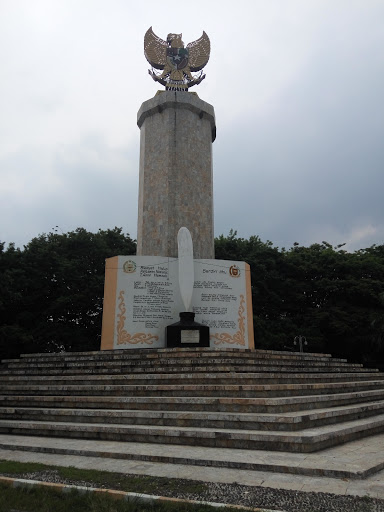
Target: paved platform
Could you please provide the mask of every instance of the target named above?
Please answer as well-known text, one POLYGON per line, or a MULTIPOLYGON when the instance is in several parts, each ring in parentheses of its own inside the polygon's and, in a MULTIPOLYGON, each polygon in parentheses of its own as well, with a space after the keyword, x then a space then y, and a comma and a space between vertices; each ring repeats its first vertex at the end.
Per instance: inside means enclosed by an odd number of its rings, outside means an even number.
POLYGON ((325 492, 345 495, 368 496, 384 499, 384 434, 382 434, 311 454, 297 454, 256 450, 232 450, 220 448, 209 448, 116 442, 0 435, 0 459, 78 467, 144 475, 160 476, 217 482, 237 483, 247 485, 296 490, 308 492, 325 492), (234 467, 219 467, 221 460, 232 460, 234 465, 239 464, 241 469, 234 467), (190 463, 194 460, 200 463, 190 463))

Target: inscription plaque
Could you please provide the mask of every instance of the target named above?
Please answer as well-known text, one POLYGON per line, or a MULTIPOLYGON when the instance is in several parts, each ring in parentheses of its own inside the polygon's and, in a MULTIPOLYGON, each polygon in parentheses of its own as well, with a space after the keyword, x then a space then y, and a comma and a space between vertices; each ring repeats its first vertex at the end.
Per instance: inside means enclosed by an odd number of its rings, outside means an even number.
MULTIPOLYGON (((165 331, 166 327, 178 321, 180 312, 184 309, 179 287, 178 274, 178 259, 158 256, 117 256, 106 260, 106 272, 101 350, 140 348, 161 348, 166 346, 165 331)), ((209 346, 220 348, 254 348, 251 296, 250 273, 249 266, 244 262, 194 259, 194 285, 191 303, 196 322, 209 327, 209 346)))
POLYGON ((194 343, 198 344, 200 340, 200 332, 196 330, 181 330, 181 343, 194 343))

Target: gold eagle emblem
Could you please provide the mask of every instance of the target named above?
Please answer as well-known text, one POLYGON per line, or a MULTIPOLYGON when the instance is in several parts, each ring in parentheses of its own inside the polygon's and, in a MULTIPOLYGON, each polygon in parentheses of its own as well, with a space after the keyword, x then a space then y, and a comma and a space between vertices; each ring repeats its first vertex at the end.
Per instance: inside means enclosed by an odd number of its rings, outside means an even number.
POLYGON ((190 43, 185 47, 182 38, 182 34, 168 34, 166 42, 157 36, 150 27, 147 31, 144 38, 144 55, 152 67, 148 72, 154 80, 165 86, 166 90, 187 91, 191 87, 200 83, 206 77, 202 70, 209 60, 210 52, 210 41, 208 36, 203 30, 203 35, 195 41, 190 43), (162 70, 162 73, 156 73, 153 69, 162 70), (192 73, 199 72, 201 74, 193 76, 192 73))

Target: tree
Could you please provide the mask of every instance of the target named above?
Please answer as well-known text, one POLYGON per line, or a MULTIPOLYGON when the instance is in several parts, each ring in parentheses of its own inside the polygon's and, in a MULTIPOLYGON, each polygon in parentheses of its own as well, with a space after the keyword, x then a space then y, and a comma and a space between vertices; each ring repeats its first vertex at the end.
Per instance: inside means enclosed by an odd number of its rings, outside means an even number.
POLYGON ((5 356, 10 357, 16 353, 28 347, 32 339, 30 332, 22 327, 23 318, 25 314, 20 306, 22 298, 22 290, 25 274, 22 262, 22 253, 19 249, 15 249, 14 244, 10 244, 6 250, 4 243, 0 243, 0 347, 0 359, 5 356))
MULTIPOLYGON (((43 234, 35 238, 25 246, 23 251, 9 249, 3 254, 1 265, 2 274, 8 279, 9 294, 14 300, 8 300, 8 304, 3 301, 2 337, 1 350, 10 357, 26 352, 98 350, 100 346, 105 259, 120 254, 128 255, 136 253, 136 244, 129 236, 123 234, 121 228, 91 233, 81 227, 72 232, 61 234, 55 233, 43 234), (13 333, 12 343, 10 346, 8 336, 13 333)), ((6 298, 7 294, 1 296, 6 298)))
POLYGON ((275 248, 271 242, 263 242, 257 237, 252 237, 248 240, 237 238, 236 232, 231 231, 228 237, 221 236, 216 241, 216 258, 244 260, 250 264, 251 270, 255 341, 257 347, 277 350, 291 347, 295 335, 305 335, 309 342, 309 350, 316 352, 327 352, 357 361, 384 358, 384 302, 384 246, 376 246, 351 253, 345 251, 342 244, 335 247, 326 242, 303 247, 296 243, 288 250, 275 248))

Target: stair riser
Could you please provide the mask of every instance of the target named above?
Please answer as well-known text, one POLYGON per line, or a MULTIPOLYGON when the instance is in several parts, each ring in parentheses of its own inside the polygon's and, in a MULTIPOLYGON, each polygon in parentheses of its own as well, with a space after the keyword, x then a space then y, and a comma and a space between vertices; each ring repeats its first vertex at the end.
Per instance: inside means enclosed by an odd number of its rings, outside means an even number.
POLYGON ((281 373, 273 374, 245 374, 227 373, 222 376, 209 374, 189 374, 181 375, 136 375, 129 374, 124 376, 110 375, 98 375, 68 376, 64 378, 57 376, 28 376, 0 375, 0 389, 9 384, 30 385, 39 385, 46 386, 51 384, 56 385, 90 385, 94 386, 107 385, 127 385, 131 384, 140 385, 156 384, 161 385, 230 385, 234 384, 243 385, 263 385, 326 384, 330 387, 334 385, 344 388, 344 383, 357 382, 356 387, 359 381, 374 381, 367 386, 377 387, 384 385, 384 374, 348 374, 302 375, 289 375, 288 377, 281 373))
MULTIPOLYGON (((95 409, 141 410, 162 411, 195 411, 218 412, 255 413, 276 413, 295 412, 356 404, 367 402, 367 398, 362 396, 322 401, 299 401, 291 403, 267 404, 255 404, 238 401, 227 401, 218 399, 194 400, 186 398, 166 401, 146 399, 141 400, 129 399, 114 400, 110 397, 106 397, 103 401, 100 396, 94 400, 63 396, 62 400, 54 398, 50 400, 32 396, 18 397, 0 397, 0 406, 5 407, 53 407, 62 408, 95 409)), ((381 400, 383 395, 379 397, 372 397, 372 400, 381 400)))
POLYGON ((289 440, 271 441, 267 439, 260 440, 232 438, 224 433, 217 433, 214 437, 167 435, 166 431, 162 434, 139 433, 135 432, 125 433, 116 431, 82 430, 79 428, 75 430, 61 429, 57 424, 54 429, 46 429, 43 427, 34 428, 26 427, 6 427, 0 426, 0 434, 5 434, 39 436, 85 439, 92 439, 125 442, 158 443, 194 446, 259 450, 285 451, 301 453, 307 453, 316 451, 334 446, 343 442, 347 442, 383 432, 384 426, 377 426, 361 432, 353 432, 342 435, 342 440, 336 436, 321 441, 313 442, 293 442, 289 440))
POLYGON ((221 358, 203 359, 198 358, 196 359, 186 359, 181 361, 174 359, 166 359, 114 361, 94 361, 80 362, 82 361, 65 362, 61 360, 56 362, 42 362, 38 361, 32 364, 21 362, 10 363, 6 364, 8 369, 26 369, 32 366, 36 369, 65 369, 110 368, 130 369, 131 368, 154 368, 159 367, 164 368, 173 367, 177 368, 181 366, 185 367, 208 366, 216 367, 229 365, 234 366, 241 365, 259 367, 290 367, 301 368, 338 368, 361 369, 362 365, 356 364, 340 363, 336 363, 332 361, 322 362, 317 362, 274 360, 249 360, 245 361, 235 358, 227 359, 221 358))
MULTIPOLYGON (((45 375, 49 376, 78 375, 117 375, 126 374, 130 375, 137 374, 173 374, 196 373, 224 373, 228 372, 237 373, 264 373, 268 374, 277 372, 281 372, 286 375, 299 373, 310 376, 314 374, 331 373, 338 375, 345 373, 351 373, 350 367, 340 368, 309 368, 286 367, 282 368, 274 367, 262 367, 218 366, 216 367, 196 367, 192 369, 191 367, 143 368, 139 367, 126 369, 116 368, 90 368, 78 369, 74 368, 54 369, 40 369, 32 368, 21 370, 6 370, 2 371, 2 375, 11 375, 16 377, 20 375, 31 376, 36 376, 45 375)), ((372 374, 372 370, 359 368, 357 371, 360 373, 372 374)))
POLYGON ((332 361, 340 363, 346 363, 348 359, 335 358, 328 354, 315 354, 308 352, 303 353, 297 352, 287 352, 263 350, 219 349, 200 348, 196 349, 178 349, 138 349, 105 351, 89 352, 64 352, 60 354, 54 353, 32 354, 22 354, 19 359, 4 359, 5 362, 25 361, 31 363, 42 360, 47 361, 69 360, 94 361, 112 361, 138 359, 142 360, 147 359, 176 359, 180 360, 184 359, 229 358, 234 358, 246 360, 253 359, 279 359, 309 361, 332 361))
POLYGON ((1 391, 2 395, 55 396, 105 396, 128 397, 194 397, 237 398, 269 398, 303 396, 324 395, 347 393, 357 393, 371 390, 382 391, 384 396, 384 386, 372 386, 335 388, 331 386, 326 388, 298 389, 265 390, 255 389, 244 389, 244 387, 229 389, 227 385, 222 387, 216 386, 212 387, 192 386, 190 390, 175 386, 170 389, 138 387, 114 386, 75 386, 71 387, 67 386, 3 386, 1 391))
POLYGON ((28 364, 51 363, 71 363, 98 364, 111 363, 125 364, 128 362, 148 362, 152 364, 155 362, 165 362, 172 361, 176 364, 184 364, 184 361, 201 361, 199 362, 220 360, 233 361, 238 361, 242 364, 249 364, 255 361, 265 362, 278 361, 291 363, 296 361, 302 364, 324 363, 341 364, 348 364, 347 359, 336 359, 332 357, 312 357, 297 355, 285 356, 250 354, 234 354, 230 355, 221 353, 199 354, 185 354, 178 356, 174 353, 170 355, 164 354, 160 357, 154 354, 145 356, 145 354, 131 354, 131 349, 124 354, 106 357, 102 355, 89 357, 72 355, 68 356, 64 355, 47 357, 24 357, 20 359, 3 359, 2 364, 28 364))
POLYGON ((247 421, 236 419, 216 419, 202 418, 198 416, 187 418, 185 413, 171 418, 165 414, 143 415, 132 414, 128 415, 110 414, 96 414, 79 411, 72 413, 63 413, 53 410, 31 411, 26 410, 6 411, 0 411, 0 420, 25 421, 39 421, 60 422, 106 424, 136 425, 184 427, 248 430, 277 431, 298 431, 304 428, 311 428, 338 423, 342 421, 350 421, 365 418, 384 413, 384 403, 381 407, 351 412, 333 416, 313 418, 303 417, 301 421, 296 422, 290 421, 274 421, 262 421, 247 421))

